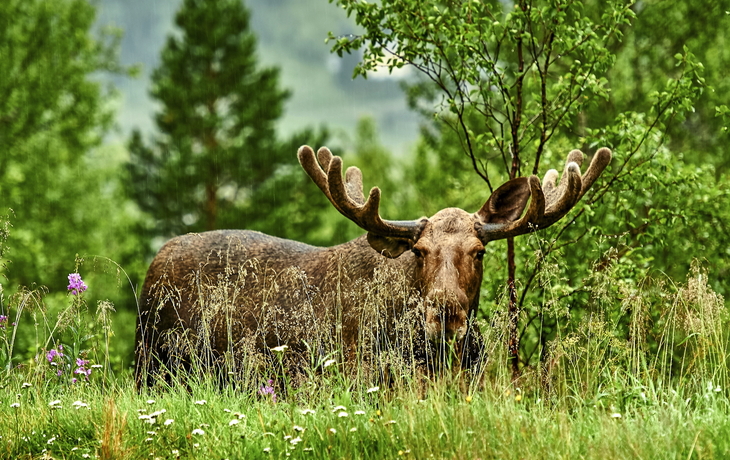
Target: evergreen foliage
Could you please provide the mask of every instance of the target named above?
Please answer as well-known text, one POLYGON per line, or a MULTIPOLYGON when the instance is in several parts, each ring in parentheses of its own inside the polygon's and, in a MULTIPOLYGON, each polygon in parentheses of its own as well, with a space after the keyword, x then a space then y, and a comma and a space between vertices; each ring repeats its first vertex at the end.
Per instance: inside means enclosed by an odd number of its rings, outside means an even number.
POLYGON ((130 139, 132 194, 141 208, 155 218, 157 235, 169 236, 187 232, 246 225, 231 210, 241 195, 252 192, 274 173, 278 166, 291 162, 291 152, 278 151, 275 138, 274 124, 281 114, 287 92, 279 88, 277 68, 259 68, 256 52, 256 40, 249 28, 250 13, 239 0, 186 0, 175 17, 179 32, 170 36, 162 53, 162 64, 153 73, 151 95, 162 104, 161 112, 156 115, 156 123, 160 134, 151 147, 146 145, 138 131, 130 139))

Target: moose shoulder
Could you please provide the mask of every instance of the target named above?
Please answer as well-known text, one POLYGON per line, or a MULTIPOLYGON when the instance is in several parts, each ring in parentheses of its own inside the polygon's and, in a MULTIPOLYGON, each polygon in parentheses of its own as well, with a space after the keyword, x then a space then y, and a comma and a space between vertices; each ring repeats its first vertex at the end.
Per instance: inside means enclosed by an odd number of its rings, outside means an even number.
MULTIPOLYGON (((306 145, 297 152, 300 164, 337 210, 368 233, 342 245, 321 248, 245 230, 225 230, 183 235, 167 242, 152 261, 143 286, 137 330, 136 375, 138 384, 147 382, 163 368, 176 368, 183 344, 194 348, 206 342, 207 350, 197 350, 212 360, 235 355, 237 348, 247 345, 260 349, 286 344, 293 347, 318 342, 318 334, 338 336, 347 358, 363 336, 364 316, 357 308, 360 296, 371 295, 372 288, 361 289, 385 271, 400 273, 398 293, 413 293, 422 300, 419 314, 426 343, 463 342, 471 335, 470 318, 478 307, 485 245, 491 241, 519 235, 554 224, 580 200, 612 158, 609 148, 598 149, 583 177, 579 169, 584 156, 578 149, 570 152, 560 184, 556 185, 558 172, 550 169, 541 184, 536 176, 516 178, 500 186, 475 214, 456 208, 445 208, 431 217, 408 221, 384 220, 379 214, 380 190, 375 186, 365 199, 360 170, 351 166, 342 177, 342 160, 323 147, 316 153, 306 145)), ((399 309, 383 313, 391 323, 397 316, 408 314, 408 302, 401 302, 399 309)))

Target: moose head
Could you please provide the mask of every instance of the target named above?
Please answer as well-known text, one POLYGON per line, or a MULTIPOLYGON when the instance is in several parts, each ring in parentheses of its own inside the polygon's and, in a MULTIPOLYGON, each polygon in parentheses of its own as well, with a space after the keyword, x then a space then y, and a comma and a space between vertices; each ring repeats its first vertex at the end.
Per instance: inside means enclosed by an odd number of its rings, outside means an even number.
POLYGON ((486 245, 491 241, 512 237, 548 227, 563 217, 584 195, 611 160, 611 151, 606 148, 598 149, 584 176, 580 176, 583 153, 576 149, 569 153, 562 178, 557 186, 558 172, 554 169, 547 172, 541 184, 537 176, 523 177, 510 180, 495 190, 481 208, 473 214, 458 208, 446 208, 428 218, 406 221, 394 221, 382 219, 379 213, 381 194, 379 187, 373 187, 366 199, 363 193, 362 174, 358 168, 350 166, 342 177, 342 160, 323 146, 316 154, 309 146, 302 146, 298 152, 300 164, 337 210, 367 232, 367 241, 374 250, 388 258, 399 258, 409 251, 413 260, 415 284, 426 302, 426 333, 432 341, 462 339, 467 331, 467 320, 478 305, 486 245))

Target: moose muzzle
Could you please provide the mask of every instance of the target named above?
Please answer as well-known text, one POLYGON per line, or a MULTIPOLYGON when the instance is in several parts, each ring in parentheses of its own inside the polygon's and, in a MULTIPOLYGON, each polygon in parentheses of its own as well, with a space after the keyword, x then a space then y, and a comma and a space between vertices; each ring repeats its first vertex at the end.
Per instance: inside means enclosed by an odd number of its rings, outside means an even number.
POLYGON ((466 294, 462 292, 456 292, 449 290, 437 289, 428 294, 426 300, 426 333, 428 338, 433 342, 440 342, 456 340, 462 340, 466 334, 467 328, 467 322, 468 300, 466 294))

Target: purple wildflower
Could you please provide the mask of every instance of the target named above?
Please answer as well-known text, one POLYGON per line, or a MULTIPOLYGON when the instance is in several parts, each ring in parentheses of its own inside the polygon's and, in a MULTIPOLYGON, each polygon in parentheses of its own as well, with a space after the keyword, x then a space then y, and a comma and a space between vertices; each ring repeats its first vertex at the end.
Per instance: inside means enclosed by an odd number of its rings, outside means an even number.
POLYGON ((9 318, 5 315, 0 315, 0 329, 4 329, 8 319, 9 318))
POLYGON ((64 355, 62 352, 63 349, 62 346, 59 346, 58 350, 54 349, 49 350, 46 356, 49 363, 53 363, 56 357, 62 358, 64 355))
POLYGON ((87 290, 87 285, 83 281, 79 273, 72 273, 68 275, 69 284, 67 287, 68 291, 69 289, 73 295, 77 295, 87 290))
MULTIPOLYGON (((74 374, 80 375, 84 376, 87 381, 93 369, 84 367, 90 362, 81 358, 77 358, 76 361, 77 368, 74 370, 74 374)), ((76 378, 74 378, 72 383, 76 383, 76 378)))
POLYGON ((259 389, 258 393, 263 396, 267 395, 271 395, 272 399, 273 402, 276 403, 277 396, 273 387, 273 380, 269 379, 267 383, 267 385, 262 385, 259 389))

